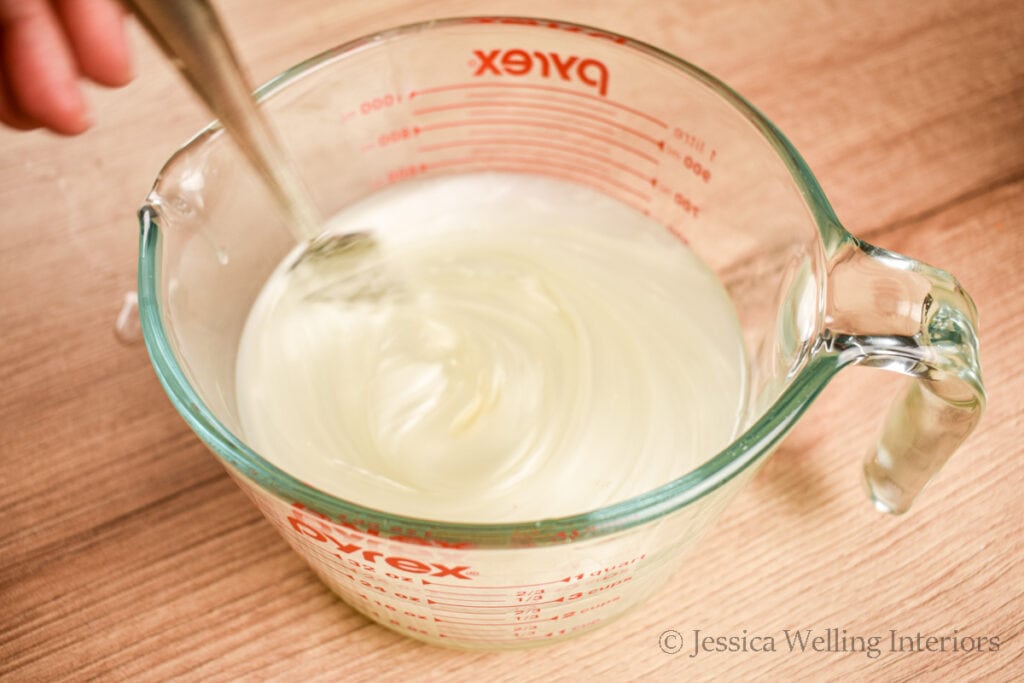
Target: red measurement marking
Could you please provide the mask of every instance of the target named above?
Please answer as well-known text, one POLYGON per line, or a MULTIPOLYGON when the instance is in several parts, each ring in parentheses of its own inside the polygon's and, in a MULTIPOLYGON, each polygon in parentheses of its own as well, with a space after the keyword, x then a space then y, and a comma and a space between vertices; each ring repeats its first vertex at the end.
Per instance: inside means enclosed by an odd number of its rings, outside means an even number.
POLYGON ((591 153, 586 150, 570 146, 553 144, 544 140, 530 140, 519 138, 475 138, 470 140, 450 142, 418 147, 419 152, 428 152, 459 147, 488 146, 492 145, 501 146, 527 146, 540 147, 548 151, 552 150, 563 151, 595 160, 634 176, 645 182, 655 183, 654 179, 622 163, 601 155, 591 153))
POLYGON ((683 230, 682 226, 676 225, 669 225, 664 226, 676 237, 687 246, 691 245, 683 230))
MULTIPOLYGON (((561 583, 566 583, 571 581, 573 577, 566 577, 553 581, 540 583, 502 586, 481 586, 477 585, 457 586, 461 590, 467 588, 489 590, 503 590, 521 588, 529 588, 546 586, 561 583)), ((424 585, 439 585, 448 587, 452 584, 443 584, 436 582, 432 582, 425 579, 420 579, 424 585)))
POLYGON ((706 183, 711 182, 711 171, 689 155, 686 155, 683 160, 684 167, 692 172, 706 183))
POLYGON ((481 633, 477 633, 472 630, 462 630, 451 628, 447 628, 438 632, 439 637, 453 640, 502 642, 511 643, 515 642, 519 643, 535 639, 535 632, 522 633, 508 628, 491 630, 486 630, 481 633))
POLYGON ((477 607, 469 609, 446 609, 442 607, 433 606, 429 609, 431 614, 453 615, 466 617, 481 616, 489 618, 500 618, 505 613, 502 611, 494 612, 492 611, 488 612, 488 608, 481 608, 477 607))
MULTIPOLYGON (((427 604, 433 604, 433 597, 441 600, 454 598, 462 603, 473 604, 500 603, 507 599, 508 596, 503 594, 490 596, 480 596, 479 594, 467 597, 463 597, 461 593, 445 593, 431 592, 426 599, 427 604)), ((439 601, 438 604, 448 604, 439 601)))
MULTIPOLYGON (((577 134, 582 136, 606 140, 621 140, 632 146, 633 138, 622 135, 622 131, 593 122, 584 120, 576 121, 566 121, 565 117, 556 113, 536 112, 510 112, 506 113, 494 110, 480 109, 476 111, 467 111, 469 117, 460 121, 486 120, 495 122, 499 124, 508 123, 516 123, 526 126, 544 126, 577 134)), ((644 153, 644 157, 657 163, 657 158, 644 153)), ((423 127, 428 129, 429 125, 423 127)))
MULTIPOLYGON (((466 593, 460 591, 451 592, 449 591, 441 591, 435 588, 427 588, 425 595, 430 598, 447 597, 460 597, 466 593)), ((482 594, 478 592, 473 595, 473 599, 484 597, 490 597, 494 599, 500 600, 507 596, 508 592, 495 588, 496 594, 482 594)))
POLYGON ((543 171, 550 168, 560 169, 596 178, 602 182, 634 195, 646 202, 650 202, 650 196, 613 178, 587 167, 570 164, 551 163, 545 160, 538 160, 534 158, 519 158, 507 155, 487 155, 489 156, 468 157, 426 163, 427 170, 446 167, 483 163, 488 165, 493 170, 493 162, 519 164, 522 169, 534 171, 543 171))
POLYGON ((496 107, 535 109, 544 111, 568 114, 593 121, 606 126, 612 127, 633 135, 661 149, 664 145, 664 141, 660 141, 633 128, 607 118, 573 109, 542 104, 515 103, 511 104, 506 104, 500 101, 468 101, 459 103, 429 107, 413 110, 413 115, 421 115, 463 109, 496 107))
POLYGON ((470 608, 474 610, 483 609, 501 609, 531 607, 564 602, 566 599, 564 596, 553 600, 522 603, 488 604, 484 605, 480 605, 473 603, 466 603, 462 602, 456 603, 449 603, 431 600, 431 599, 426 600, 428 605, 439 605, 443 607, 463 607, 470 608))
POLYGON ((580 128, 556 124, 538 119, 482 118, 431 124, 420 126, 420 131, 424 132, 469 126, 494 125, 519 125, 552 130, 557 130, 575 134, 619 148, 654 164, 658 163, 657 158, 612 138, 587 132, 581 132, 580 128))
MULTIPOLYGON (((520 142, 527 145, 537 145, 545 147, 551 146, 553 140, 560 140, 567 145, 572 145, 575 149, 592 150, 596 153, 610 154, 615 151, 604 145, 598 143, 595 138, 587 133, 580 133, 582 139, 555 137, 547 137, 542 134, 533 134, 512 128, 495 127, 478 130, 471 130, 466 133, 468 140, 504 139, 512 143, 520 142)), ((620 146, 621 149, 627 149, 620 146)))
POLYGON ((497 638, 475 638, 457 635, 450 635, 442 633, 438 633, 440 638, 458 639, 458 640, 479 642, 502 643, 508 643, 519 642, 519 639, 497 638))
POLYGON ((475 82, 471 83, 454 84, 412 91, 409 94, 409 99, 420 96, 457 90, 484 88, 519 89, 528 89, 565 94, 592 100, 600 102, 630 113, 649 121, 662 128, 668 128, 667 124, 650 114, 615 101, 599 96, 554 86, 519 83, 488 83, 475 82))
POLYGON ((427 170, 426 164, 421 163, 417 165, 410 165, 394 169, 388 172, 385 184, 391 183, 410 178, 427 170))
POLYGON ((510 631, 514 628, 523 629, 523 625, 517 624, 493 622, 492 623, 474 622, 470 621, 468 622, 448 622, 439 628, 450 634, 456 634, 460 632, 464 632, 468 634, 474 634, 478 631, 494 634, 510 631))
MULTIPOLYGON (((698 136, 679 127, 675 127, 672 131, 673 138, 680 141, 692 149, 703 154, 705 147, 705 141, 698 136)), ((712 160, 715 154, 712 153, 712 160)))
POLYGON ((359 112, 365 115, 391 107, 402 102, 402 98, 401 94, 386 93, 386 94, 362 102, 359 107, 359 112))
POLYGON ((699 218, 700 207, 682 193, 676 192, 673 196, 674 203, 683 211, 691 215, 695 218, 699 218))
POLYGON ((579 104, 587 107, 586 111, 593 111, 610 116, 617 116, 618 112, 614 110, 604 109, 599 108, 590 103, 578 103, 574 101, 542 94, 532 95, 528 93, 518 96, 508 96, 503 93, 481 92, 477 93, 471 92, 464 95, 467 100, 481 100, 492 99, 505 103, 510 102, 514 103, 519 102, 540 102, 570 105, 579 104))
MULTIPOLYGON (((367 143, 371 148, 375 145, 383 147, 407 141, 420 133, 420 129, 416 126, 411 127, 407 127, 398 128, 381 134, 377 136, 376 143, 367 143)), ((364 145, 364 150, 368 146, 364 145)))
POLYGON ((535 619, 528 622, 486 622, 470 620, 442 619, 434 616, 434 621, 438 623, 466 625, 481 626, 527 627, 533 624, 545 621, 555 621, 560 618, 556 616, 551 618, 543 619, 535 619))

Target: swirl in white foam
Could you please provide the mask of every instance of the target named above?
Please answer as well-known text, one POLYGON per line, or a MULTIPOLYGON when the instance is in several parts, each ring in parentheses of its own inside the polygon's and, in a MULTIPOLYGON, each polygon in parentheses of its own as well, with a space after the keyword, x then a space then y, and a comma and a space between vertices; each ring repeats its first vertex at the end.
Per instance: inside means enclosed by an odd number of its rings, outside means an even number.
POLYGON ((338 257, 291 266, 288 258, 268 281, 250 313, 238 353, 237 398, 245 439, 256 451, 309 484, 353 502, 402 515, 465 522, 518 521, 580 513, 642 493, 690 471, 727 444, 734 435, 744 387, 743 345, 732 308, 718 281, 689 250, 661 226, 596 191, 563 182, 512 174, 473 174, 407 183, 382 191, 335 216, 330 229, 340 232, 369 231, 376 242, 338 257))

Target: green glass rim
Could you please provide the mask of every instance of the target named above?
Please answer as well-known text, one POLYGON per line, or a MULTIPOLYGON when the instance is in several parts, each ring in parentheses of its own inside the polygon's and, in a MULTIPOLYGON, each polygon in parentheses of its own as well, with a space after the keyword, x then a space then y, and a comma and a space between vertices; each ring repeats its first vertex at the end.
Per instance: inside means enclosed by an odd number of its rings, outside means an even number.
MULTIPOLYGON (((770 408, 726 448, 685 475, 637 496, 578 515, 519 522, 482 524, 447 522, 396 515, 347 501, 313 487, 268 462, 223 425, 199 397, 177 361, 163 325, 159 299, 160 230, 157 211, 147 204, 139 210, 140 238, 138 279, 140 319, 146 346, 159 379, 176 409, 196 434, 224 463, 282 501, 301 504, 333 519, 381 534, 470 543, 477 547, 512 547, 548 545, 603 536, 650 522, 693 503, 727 483, 775 447, 842 365, 834 353, 811 353, 770 408)), ((655 47, 612 32, 564 21, 495 15, 491 17, 459 17, 405 25, 345 43, 302 62, 276 76, 257 89, 255 95, 261 101, 329 62, 371 46, 378 46, 409 34, 442 27, 487 23, 523 27, 552 26, 574 31, 595 32, 614 38, 619 47, 645 53, 697 79, 729 103, 760 131, 787 166, 814 219, 825 246, 847 234, 841 227, 814 176, 796 150, 765 116, 727 85, 695 65, 655 47)), ((220 127, 216 120, 183 145, 182 150, 220 127)), ((155 193, 165 170, 161 170, 153 187, 155 193)))

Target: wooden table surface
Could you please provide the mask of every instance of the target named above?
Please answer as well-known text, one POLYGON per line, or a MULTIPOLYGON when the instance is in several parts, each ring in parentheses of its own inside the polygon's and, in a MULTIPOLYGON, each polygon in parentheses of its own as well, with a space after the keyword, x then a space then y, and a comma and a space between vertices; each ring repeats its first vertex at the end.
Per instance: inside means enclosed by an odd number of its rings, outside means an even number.
POLYGON ((377 29, 432 17, 486 13, 534 14, 588 23, 631 35, 698 63, 740 90, 785 131, 818 175, 840 218, 860 237, 952 271, 980 306, 983 366, 991 402, 981 425, 908 515, 896 519, 873 512, 859 485, 860 460, 901 377, 860 368, 842 373, 658 596, 621 620, 582 638, 545 649, 507 653, 462 652, 429 647, 376 626, 333 597, 274 533, 178 416, 156 380, 142 344, 121 345, 112 332, 124 292, 134 289, 137 240, 135 211, 164 159, 208 118, 139 30, 134 31, 138 78, 121 92, 91 91, 98 125, 79 139, 0 131, 0 679, 9 680, 440 679, 773 680, 853 678, 865 680, 1007 680, 1024 677, 1024 450, 1020 443, 1024 398, 1024 224, 1024 5, 1016 1, 820 2, 567 1, 473 2, 224 0, 218 3, 255 80, 261 81, 307 55, 377 29), (886 636, 890 633, 999 638, 997 651, 862 654, 821 652, 666 654, 658 645, 662 632, 781 636, 785 628, 886 636))

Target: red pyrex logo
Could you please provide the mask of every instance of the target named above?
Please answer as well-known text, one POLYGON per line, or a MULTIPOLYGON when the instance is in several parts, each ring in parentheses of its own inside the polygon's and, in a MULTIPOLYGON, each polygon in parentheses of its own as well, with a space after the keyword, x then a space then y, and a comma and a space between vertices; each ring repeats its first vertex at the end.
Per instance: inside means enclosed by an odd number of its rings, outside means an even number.
POLYGON ((487 74, 500 76, 504 75, 521 76, 535 72, 546 79, 556 75, 565 81, 577 80, 588 86, 596 88, 601 96, 606 96, 609 82, 609 73, 605 63, 591 58, 582 59, 575 55, 564 56, 554 52, 527 51, 522 49, 494 50, 485 50, 479 49, 472 52, 478 63, 474 76, 481 76, 487 74))
MULTIPOLYGON (((338 533, 345 540, 340 540, 334 535, 342 529, 329 530, 320 525, 315 526, 298 515, 286 517, 294 531, 305 537, 326 545, 348 556, 358 557, 367 563, 374 564, 380 561, 392 568, 406 573, 426 575, 433 577, 452 577, 465 580, 472 580, 464 573, 472 569, 468 566, 462 565, 451 567, 433 562, 429 563, 406 557, 393 555, 376 550, 367 549, 358 543, 352 542, 353 538, 360 540, 355 534, 338 533)), ((341 554, 335 553, 339 558, 341 554)))

